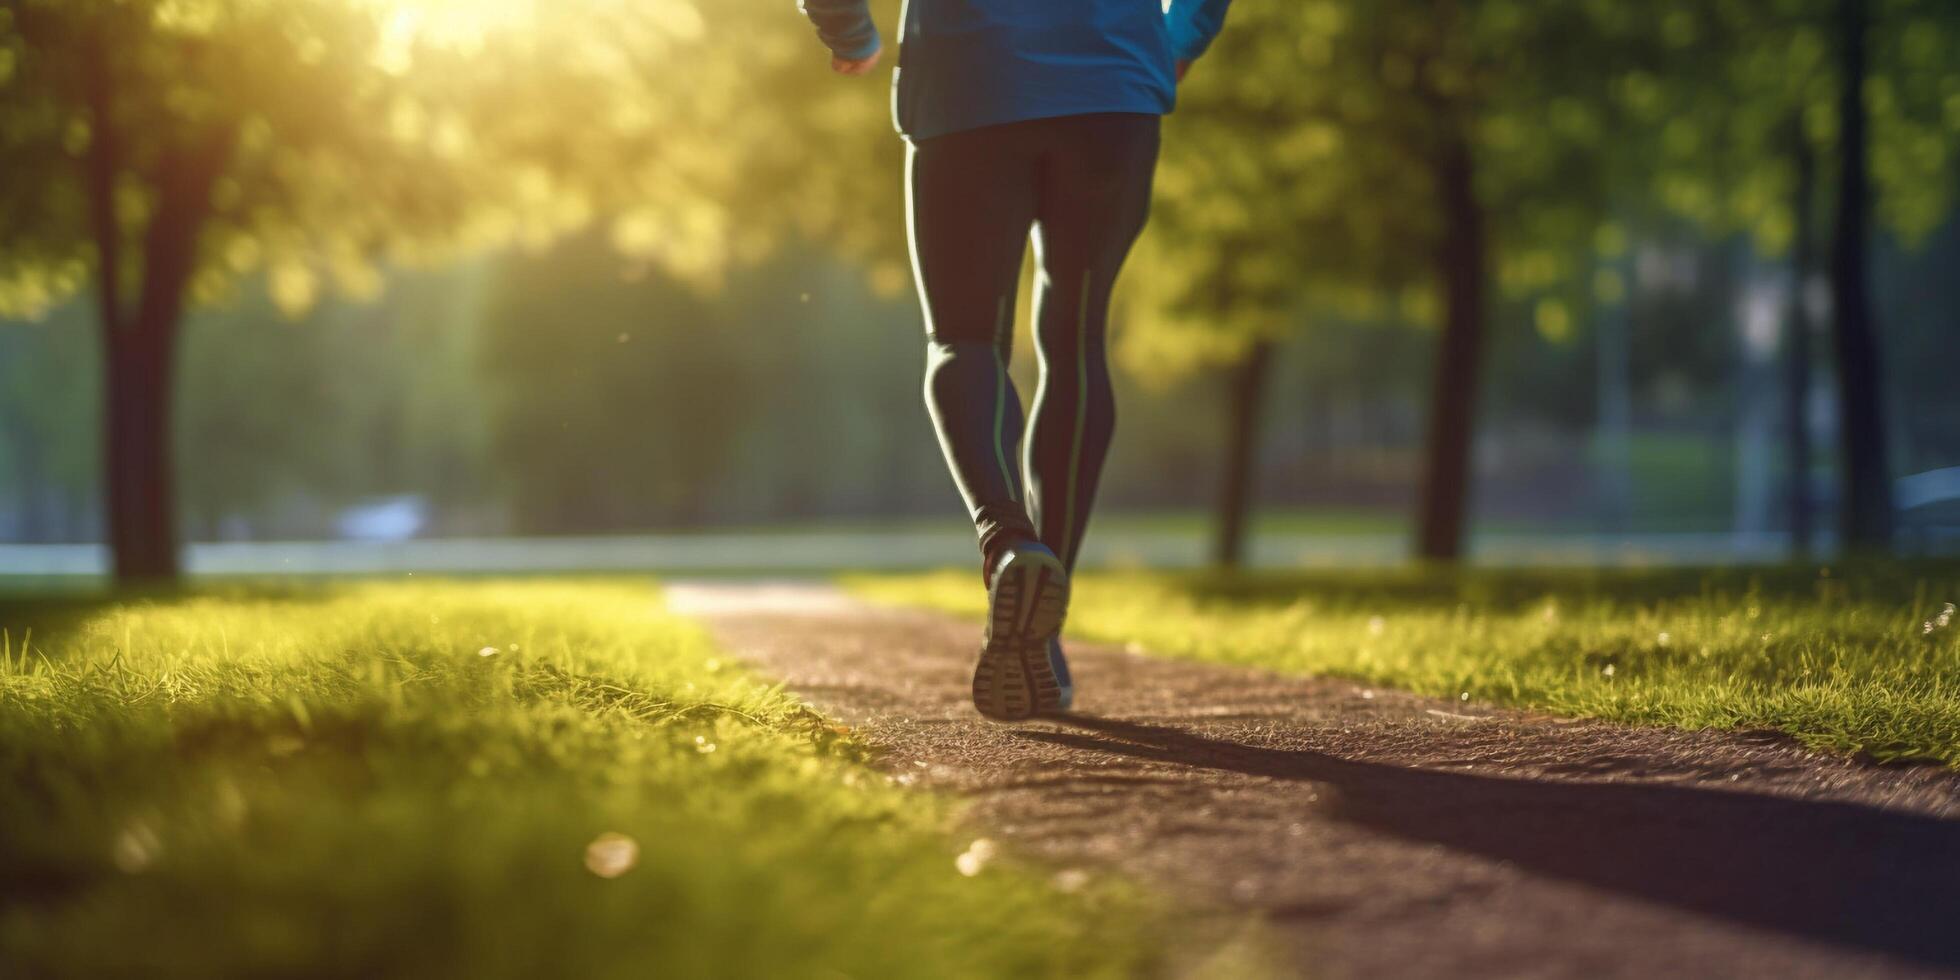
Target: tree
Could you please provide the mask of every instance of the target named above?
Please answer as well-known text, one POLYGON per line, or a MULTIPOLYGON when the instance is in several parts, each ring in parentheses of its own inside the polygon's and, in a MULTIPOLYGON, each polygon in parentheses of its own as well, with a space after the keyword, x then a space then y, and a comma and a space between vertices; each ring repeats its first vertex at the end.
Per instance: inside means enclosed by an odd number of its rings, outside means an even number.
MULTIPOLYGON (((1721 4, 1676 3, 1656 13, 1686 37, 1669 66, 1670 84, 1653 83, 1641 99, 1662 138, 1654 142, 1655 200, 1715 231, 1747 230, 1764 254, 1791 252, 1798 298, 1790 304, 1793 480, 1807 481, 1801 414, 1808 368, 1806 310, 1800 296, 1817 255, 1811 186, 1835 184, 1827 271, 1832 299, 1830 321, 1833 361, 1838 377, 1841 542, 1851 550, 1883 549, 1891 544, 1891 483, 1880 338, 1869 282, 1873 225, 1883 225, 1909 247, 1924 241, 1952 209, 1951 159, 1960 148, 1960 129, 1949 100, 1960 83, 1960 67, 1949 54, 1960 41, 1960 8, 1934 0, 1727 0, 1721 4), (1720 100, 1704 97, 1711 87, 1729 94, 1720 100)), ((1807 507, 1807 490, 1793 488, 1793 510, 1807 507)))
POLYGON ((92 286, 104 360, 106 521, 118 579, 126 581, 172 577, 178 570, 170 451, 172 380, 181 317, 193 297, 214 295, 231 272, 275 256, 274 290, 296 305, 313 289, 293 239, 325 232, 341 247, 350 278, 363 276, 360 254, 387 224, 418 222, 450 207, 439 188, 412 175, 445 170, 426 148, 390 140, 373 125, 405 92, 366 62, 376 51, 378 33, 370 18, 345 5, 12 0, 3 9, 7 104, 0 165, 12 175, 0 207, 9 236, 0 255, 8 313, 34 312, 87 279, 92 286))
POLYGON ((1330 66, 1349 28, 1350 11, 1342 4, 1244 5, 1179 90, 1179 111, 1168 119, 1151 224, 1126 277, 1125 328, 1117 350, 1124 365, 1147 383, 1164 383, 1205 367, 1218 367, 1226 403, 1211 557, 1226 568, 1241 562, 1256 482, 1259 434, 1276 347, 1296 332, 1310 330, 1315 311, 1378 312, 1381 297, 1415 274, 1394 241, 1415 232, 1409 210, 1353 203, 1401 200, 1411 193, 1412 174, 1373 144, 1346 143, 1330 66))
MULTIPOLYGON (((1213 53, 1231 71, 1195 69, 1166 145, 1145 303, 1165 339, 1142 346, 1190 348, 1198 360, 1239 360, 1249 380, 1260 343, 1311 324, 1314 309, 1438 323, 1415 546, 1421 557, 1451 561, 1461 553, 1474 440, 1478 377, 1495 290, 1528 295, 1572 290, 1605 223, 1609 190, 1626 179, 1609 138, 1621 109, 1613 84, 1652 59, 1657 42, 1643 17, 1612 4, 1315 0, 1239 11, 1213 53)), ((1219 556, 1235 556, 1244 494, 1228 488, 1221 508, 1219 556)), ((1226 446, 1246 446, 1252 411, 1235 411, 1226 446)), ((1246 487, 1250 454, 1234 451, 1227 488, 1246 487)), ((1234 397, 1257 399, 1242 386, 1234 397)))
POLYGON ((1788 444, 1788 499, 1793 555, 1801 560, 1809 555, 1813 538, 1809 406, 1813 368, 1812 337, 1814 330, 1810 307, 1810 285, 1815 273, 1816 155, 1802 128, 1801 117, 1796 117, 1789 134, 1795 175, 1791 206, 1793 223, 1791 292, 1786 330, 1787 348, 1784 352, 1786 379, 1785 427, 1788 444))
MULTIPOLYGON (((510 8, 330 0, 0 0, 0 169, 9 175, 0 192, 0 315, 38 314, 69 293, 91 286, 104 361, 106 522, 118 580, 169 579, 178 569, 169 433, 179 328, 188 305, 221 301, 239 275, 264 270, 272 297, 290 312, 310 305, 325 275, 346 292, 369 296, 382 286, 376 260, 415 261, 462 247, 537 244, 590 223, 601 205, 617 210, 612 237, 621 250, 704 282, 757 236, 737 236, 723 206, 740 202, 740 169, 726 165, 727 146, 752 146, 759 125, 742 126, 737 108, 750 93, 738 59, 687 59, 708 47, 706 16, 685 2, 638 5, 569 0, 536 19, 510 8), (684 85, 669 66, 680 61, 691 65, 684 85)), ((716 17, 753 18, 754 11, 714 11, 716 17)))
POLYGON ((1843 542, 1851 550, 1887 549, 1891 542, 1891 480, 1887 458, 1877 333, 1869 287, 1870 186, 1867 106, 1865 100, 1871 26, 1866 0, 1838 0, 1839 178, 1830 262, 1833 303, 1833 336, 1842 417, 1841 452, 1844 473, 1843 542))

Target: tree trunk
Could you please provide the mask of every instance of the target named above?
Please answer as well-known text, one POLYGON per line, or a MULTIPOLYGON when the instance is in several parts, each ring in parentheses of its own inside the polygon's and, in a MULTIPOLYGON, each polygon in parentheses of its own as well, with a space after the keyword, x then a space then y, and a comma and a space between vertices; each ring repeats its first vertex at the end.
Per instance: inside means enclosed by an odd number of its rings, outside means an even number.
POLYGON ((104 454, 108 536, 116 582, 123 585, 169 582, 180 574, 170 440, 173 370, 178 334, 202 230, 210 214, 210 191, 230 152, 235 131, 221 127, 201 134, 184 148, 159 161, 156 172, 157 207, 142 235, 142 273, 133 310, 124 308, 119 278, 112 273, 121 243, 121 229, 111 216, 117 160, 107 153, 90 164, 92 206, 102 270, 98 271, 105 371, 104 454))
POLYGON ((1833 297, 1833 335, 1840 393, 1843 494, 1841 515, 1843 547, 1848 551, 1888 550, 1892 536, 1891 489, 1886 447, 1876 321, 1871 308, 1868 247, 1870 200, 1868 161, 1867 115, 1863 97, 1869 20, 1865 0, 1840 0, 1840 183, 1830 271, 1833 297))
POLYGON ((105 477, 109 495, 108 536, 118 583, 135 584, 173 579, 179 572, 170 453, 170 376, 176 324, 133 324, 106 352, 107 411, 105 415, 105 477))
POLYGON ((1417 523, 1417 553, 1423 559, 1454 561, 1461 557, 1471 473, 1470 466, 1478 379, 1486 315, 1484 297, 1488 245, 1483 211, 1475 196, 1473 162, 1468 144, 1458 135, 1446 145, 1436 161, 1436 177, 1446 228, 1435 259, 1445 318, 1435 364, 1417 523))
POLYGON ((1213 563, 1220 568, 1235 569, 1243 564, 1247 524, 1257 477, 1258 445, 1264 393, 1269 380, 1273 348, 1273 342, 1263 338, 1253 342, 1245 357, 1231 370, 1225 467, 1222 477, 1213 548, 1213 563))
POLYGON ((1793 558, 1807 558, 1812 546, 1812 503, 1810 491, 1811 452, 1807 411, 1810 398, 1812 326, 1807 288, 1815 272, 1815 233, 1813 215, 1815 192, 1815 155, 1804 135, 1800 117, 1793 125, 1793 152, 1796 171, 1794 239, 1792 251, 1792 293, 1786 337, 1786 427, 1789 472, 1788 503, 1793 558))

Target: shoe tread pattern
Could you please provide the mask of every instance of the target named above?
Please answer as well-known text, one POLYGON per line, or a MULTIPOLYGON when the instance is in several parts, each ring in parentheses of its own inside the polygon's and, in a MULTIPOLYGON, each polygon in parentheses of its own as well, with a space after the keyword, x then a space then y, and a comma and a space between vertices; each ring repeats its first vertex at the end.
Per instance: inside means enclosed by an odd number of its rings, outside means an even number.
POLYGON ((1048 657, 1048 640, 1060 630, 1066 613, 1068 590, 1066 573, 1054 556, 1040 552, 1021 552, 1012 557, 997 570, 990 591, 990 607, 986 638, 973 677, 973 698, 976 708, 986 717, 1007 722, 1062 710, 1060 685, 1048 657))

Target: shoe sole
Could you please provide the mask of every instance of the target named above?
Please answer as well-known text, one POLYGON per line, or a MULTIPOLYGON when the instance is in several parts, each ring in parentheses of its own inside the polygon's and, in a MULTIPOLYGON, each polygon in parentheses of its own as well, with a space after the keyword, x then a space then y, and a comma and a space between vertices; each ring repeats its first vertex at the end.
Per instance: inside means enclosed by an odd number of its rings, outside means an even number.
POLYGON ((1063 710, 1060 686, 1047 656, 1047 642, 1062 626, 1068 603, 1068 582, 1065 570, 1054 556, 1036 552, 1018 555, 997 571, 991 586, 987 636, 974 671, 972 694, 975 706, 984 717, 1011 722, 1063 710))

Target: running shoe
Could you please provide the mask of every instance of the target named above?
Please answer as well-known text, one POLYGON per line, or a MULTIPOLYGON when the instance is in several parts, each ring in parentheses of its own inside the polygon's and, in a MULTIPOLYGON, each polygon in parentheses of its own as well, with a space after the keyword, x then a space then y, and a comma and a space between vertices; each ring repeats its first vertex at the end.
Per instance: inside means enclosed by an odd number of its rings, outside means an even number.
POLYGON ((987 718, 1010 721, 1063 710, 1064 698, 1050 655, 1050 641, 1058 634, 1065 616, 1068 597, 1067 573, 1053 551, 1035 541, 1019 541, 1002 549, 989 582, 989 613, 984 641, 974 672, 972 692, 975 706, 987 718))

